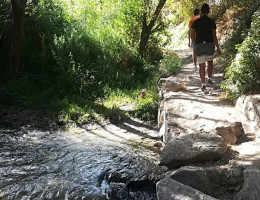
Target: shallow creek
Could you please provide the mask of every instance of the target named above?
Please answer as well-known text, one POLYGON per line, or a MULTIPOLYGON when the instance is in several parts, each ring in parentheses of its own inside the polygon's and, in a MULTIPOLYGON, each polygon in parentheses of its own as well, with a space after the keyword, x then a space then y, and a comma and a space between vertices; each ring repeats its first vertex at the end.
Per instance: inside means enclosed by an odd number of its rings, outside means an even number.
POLYGON ((14 129, 0 128, 0 199, 94 199, 125 199, 145 199, 149 200, 156 199, 155 186, 156 181, 160 178, 161 170, 158 166, 157 159, 157 154, 143 147, 132 145, 122 139, 119 135, 111 137, 106 137, 105 133, 85 131, 44 131, 23 127, 18 130, 14 129))

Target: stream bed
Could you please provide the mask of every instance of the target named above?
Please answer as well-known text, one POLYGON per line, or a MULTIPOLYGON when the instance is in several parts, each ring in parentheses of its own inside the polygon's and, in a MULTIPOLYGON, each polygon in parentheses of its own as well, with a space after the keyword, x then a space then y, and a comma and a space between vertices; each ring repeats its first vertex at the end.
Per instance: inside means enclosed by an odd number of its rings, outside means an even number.
POLYGON ((38 130, 32 127, 23 127, 18 129, 0 128, 0 199, 5 199, 12 200, 21 199, 25 200, 30 199, 88 199, 95 200, 110 199, 114 200, 119 199, 124 199, 151 200, 156 199, 155 183, 161 178, 162 170, 158 165, 158 154, 140 146, 135 146, 123 141, 120 136, 106 137, 102 134, 95 133, 87 131, 79 132, 75 131, 47 130, 38 130))

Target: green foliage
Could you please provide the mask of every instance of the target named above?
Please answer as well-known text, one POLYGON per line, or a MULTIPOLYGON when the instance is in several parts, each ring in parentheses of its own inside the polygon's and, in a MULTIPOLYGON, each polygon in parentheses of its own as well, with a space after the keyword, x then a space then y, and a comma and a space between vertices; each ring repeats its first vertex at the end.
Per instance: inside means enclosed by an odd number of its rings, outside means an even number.
POLYGON ((231 8, 236 8, 238 10, 248 8, 252 5, 254 5, 258 3, 258 0, 220 0, 222 1, 213 2, 212 11, 212 15, 215 20, 217 20, 221 19, 226 11, 227 10, 231 8))
POLYGON ((232 63, 227 69, 225 76, 226 80, 222 84, 222 88, 225 92, 228 98, 232 99, 238 97, 243 94, 259 93, 260 91, 260 47, 260 32, 259 34, 260 26, 260 12, 259 10, 254 13, 250 29, 248 34, 242 44, 237 46, 238 50, 238 53, 235 59, 232 63))
POLYGON ((181 61, 177 55, 173 53, 169 53, 164 57, 165 58, 161 60, 160 65, 160 69, 162 74, 167 77, 172 75, 176 75, 181 69, 182 62, 181 61))
POLYGON ((171 33, 172 37, 172 41, 171 42, 172 46, 176 47, 181 46, 187 46, 187 42, 188 28, 188 23, 185 23, 183 22, 177 25, 174 25, 170 28, 172 29, 171 33))
POLYGON ((135 110, 136 108, 136 110, 134 114, 136 118, 137 117, 143 120, 148 121, 152 123, 156 123, 157 119, 158 111, 158 95, 155 94, 148 91, 145 97, 146 98, 141 98, 137 99, 135 110))
POLYGON ((129 90, 119 91, 121 90, 116 91, 112 91, 108 93, 103 103, 104 106, 109 109, 116 109, 120 110, 120 109, 125 106, 130 108, 125 112, 126 116, 133 116, 146 121, 154 123, 157 121, 158 103, 158 96, 154 88, 150 86, 149 89, 144 90, 144 89, 129 90), (141 96, 140 93, 143 93, 144 96, 141 96))
POLYGON ((23 55, 23 62, 26 70, 33 74, 47 77, 47 81, 62 94, 70 95, 78 95, 87 98, 95 98, 104 94, 104 88, 122 88, 135 87, 139 84, 145 82, 153 72, 154 68, 148 66, 149 64, 139 56, 137 49, 138 40, 137 36, 141 30, 140 20, 142 4, 138 3, 140 1, 103 1, 99 3, 95 1, 86 2, 84 1, 77 1, 73 2, 66 0, 50 1, 44 0, 40 0, 31 6, 32 11, 28 17, 28 24, 31 26, 26 26, 25 41, 23 55), (127 8, 127 5, 131 7, 130 12, 127 8))
POLYGON ((172 21, 177 25, 183 22, 183 20, 186 24, 194 15, 194 9, 200 9, 201 7, 205 2, 205 0, 191 0, 193 1, 187 0, 168 0, 167 3, 167 7, 173 12, 172 21))
MULTIPOLYGON (((161 47, 165 44, 166 26, 162 26, 150 39, 148 46, 148 56, 144 58, 140 56, 138 51, 142 25, 142 14, 147 11, 143 1, 135 0, 116 0, 92 1, 79 0, 75 1, 67 0, 37 0, 28 2, 24 24, 24 40, 21 58, 21 67, 18 75, 12 80, 0 79, 2 83, 0 87, 0 102, 5 104, 41 107, 59 114, 62 122, 67 122, 101 118, 107 118, 112 119, 116 115, 119 120, 130 115, 120 109, 120 105, 129 101, 137 106, 136 94, 137 88, 153 79, 157 72, 156 61, 160 60, 162 56, 161 47), (101 98, 106 98, 101 104, 94 101, 101 98), (164 33, 162 37, 159 33, 164 33)), ((11 14, 10 1, 0 2, 0 10, 4 9, 5 13, 11 14)), ((140 110, 139 114, 149 111, 142 108, 149 104, 152 100, 147 100, 139 106, 140 110)), ((156 5, 151 3, 147 15, 150 20, 156 5)), ((0 23, 2 26, 5 14, 0 13, 0 23)), ((163 22, 164 18, 160 16, 159 24, 163 22)), ((4 35, 12 35, 5 30, 4 35)), ((3 51, 0 47, 1 57, 3 51)), ((1 63, 6 61, 1 59, 1 63)))
POLYGON ((98 99, 93 102, 77 96, 71 96, 62 100, 60 99, 52 101, 48 109, 55 113, 59 113, 59 123, 64 124, 68 124, 76 122, 82 124, 91 122, 96 121, 100 122, 101 121, 107 119, 113 122, 117 122, 128 118, 132 116, 137 117, 146 121, 155 123, 157 119, 157 109, 158 96, 152 91, 146 90, 144 98, 138 97, 139 90, 135 90, 127 90, 107 91, 106 97, 102 99, 98 99))
POLYGON ((231 37, 225 42, 224 47, 224 51, 222 56, 222 60, 223 59, 230 64, 230 63, 234 58, 235 54, 237 53, 237 49, 236 47, 237 45, 242 43, 244 39, 247 35, 252 21, 252 17, 253 13, 257 10, 258 6, 257 4, 253 4, 249 9, 245 10, 241 13, 241 16, 237 19, 237 22, 234 27, 234 31, 231 37))

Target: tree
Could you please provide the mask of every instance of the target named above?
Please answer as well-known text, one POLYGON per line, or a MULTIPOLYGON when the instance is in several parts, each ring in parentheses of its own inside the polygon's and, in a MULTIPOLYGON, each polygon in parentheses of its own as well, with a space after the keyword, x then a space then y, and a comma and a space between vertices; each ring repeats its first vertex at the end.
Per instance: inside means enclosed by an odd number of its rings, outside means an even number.
POLYGON ((13 76, 18 70, 20 62, 20 57, 22 44, 23 38, 23 24, 25 12, 25 8, 26 6, 27 0, 11 0, 13 16, 13 29, 12 40, 10 49, 9 66, 8 72, 10 76, 13 76))
POLYGON ((162 9, 164 6, 167 0, 160 0, 153 14, 149 23, 148 25, 148 23, 147 16, 149 0, 144 0, 146 9, 144 13, 143 12, 142 23, 142 28, 141 37, 139 45, 139 50, 142 55, 144 54, 146 47, 147 44, 150 36, 160 28, 160 24, 158 25, 154 28, 155 24, 158 19, 162 9))

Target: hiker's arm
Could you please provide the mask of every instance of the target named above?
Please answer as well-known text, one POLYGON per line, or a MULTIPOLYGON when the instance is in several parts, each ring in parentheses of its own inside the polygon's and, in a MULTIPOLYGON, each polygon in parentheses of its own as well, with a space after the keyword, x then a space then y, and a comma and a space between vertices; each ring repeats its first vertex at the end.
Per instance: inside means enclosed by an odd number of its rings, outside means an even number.
POLYGON ((191 29, 190 33, 191 31, 190 35, 191 35, 192 42, 195 46, 196 43, 195 38, 195 29, 191 28, 190 31, 191 29))
POLYGON ((191 28, 189 28, 188 34, 188 38, 189 42, 188 45, 190 48, 190 44, 191 32, 191 28))
POLYGON ((212 29, 213 39, 215 44, 217 48, 218 54, 219 56, 221 54, 221 50, 219 46, 218 41, 216 34, 216 29, 212 29))

